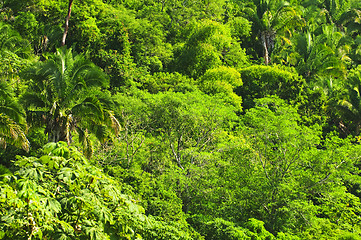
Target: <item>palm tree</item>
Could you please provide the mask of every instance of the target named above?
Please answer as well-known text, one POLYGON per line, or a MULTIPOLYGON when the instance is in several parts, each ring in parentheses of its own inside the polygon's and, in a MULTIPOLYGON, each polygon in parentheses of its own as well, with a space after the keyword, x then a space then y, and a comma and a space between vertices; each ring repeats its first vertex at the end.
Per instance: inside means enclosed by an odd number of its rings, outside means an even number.
POLYGON ((334 25, 324 25, 322 28, 322 34, 315 36, 309 33, 302 34, 297 38, 296 50, 301 56, 301 58, 297 65, 297 68, 300 74, 307 78, 324 75, 342 78, 346 75, 346 63, 351 60, 348 56, 349 46, 345 43, 347 43, 344 33, 338 32, 334 25))
POLYGON ((279 62, 283 64, 287 64, 296 68, 299 74, 303 76, 307 80, 313 82, 317 81, 320 77, 328 79, 333 78, 337 78, 344 79, 346 74, 347 65, 351 63, 351 59, 349 56, 351 47, 350 42, 353 41, 343 33, 338 31, 335 25, 326 25, 322 26, 321 31, 318 35, 312 34, 309 30, 303 33, 299 33, 293 36, 290 40, 290 44, 273 55, 273 59, 275 62, 279 62))
POLYGON ((19 33, 12 29, 10 25, 0 22, 0 62, 2 63, 0 66, 0 145, 5 148, 7 144, 11 144, 24 149, 24 150, 29 151, 30 144, 24 133, 25 119, 25 114, 21 106, 17 102, 13 93, 14 92, 9 83, 14 83, 18 78, 18 72, 27 60, 23 59, 30 56, 31 51, 29 42, 21 38, 19 33))
POLYGON ((350 74, 347 80, 346 87, 348 93, 343 99, 339 101, 339 108, 345 119, 350 121, 355 128, 355 134, 358 135, 360 134, 361 124, 361 67, 358 67, 350 72, 350 74))
POLYGON ((10 51, 17 55, 21 57, 27 57, 31 55, 31 50, 30 46, 31 46, 29 42, 23 39, 17 31, 13 30, 11 26, 7 24, 0 22, 0 49, 2 52, 5 51, 7 52, 10 51))
POLYGON ((0 79, 9 79, 14 80, 18 78, 17 75, 23 65, 24 66, 28 62, 31 57, 31 47, 30 43, 22 38, 19 33, 12 29, 10 25, 0 22, 0 74, 0 79))
POLYGON ((109 126, 118 131, 120 125, 109 109, 111 103, 110 98, 107 94, 101 91, 101 87, 108 87, 108 81, 106 75, 97 67, 81 55, 73 55, 72 50, 61 47, 54 55, 50 55, 46 61, 38 63, 32 66, 24 73, 24 77, 29 80, 29 88, 23 98, 24 103, 27 109, 27 114, 28 122, 34 126, 45 126, 45 133, 48 134, 48 141, 53 142, 66 141, 69 145, 72 141, 72 132, 76 131, 79 135, 79 140, 83 144, 84 154, 90 157, 92 153, 91 141, 89 139, 89 133, 94 133, 98 139, 102 140, 109 136, 109 126))
POLYGON ((342 31, 344 26, 343 27, 344 21, 349 21, 353 16, 354 18, 354 10, 355 10, 361 6, 360 1, 356 0, 325 0, 320 2, 318 2, 320 3, 309 1, 313 3, 310 4, 317 4, 320 9, 320 14, 325 16, 326 18, 327 23, 332 24, 336 24, 338 28, 342 31))
POLYGON ((359 35, 361 31, 361 10, 353 8, 343 14, 340 19, 341 24, 347 27, 347 31, 350 35, 355 37, 359 35))
POLYGON ((270 55, 275 46, 275 42, 278 35, 280 37, 286 41, 292 35, 292 31, 297 27, 300 27, 304 25, 304 21, 299 13, 295 9, 290 6, 288 2, 283 1, 263 0, 253 0, 256 7, 252 14, 252 20, 254 24, 254 32, 258 34, 258 38, 260 41, 263 50, 263 54, 264 62, 267 66, 270 62, 270 55))
POLYGON ((29 151, 30 144, 23 131, 21 125, 24 121, 24 117, 25 115, 20 105, 16 101, 9 86, 3 81, 0 81, 0 145, 5 148, 8 143, 12 144, 18 147, 20 147, 27 151, 29 151))

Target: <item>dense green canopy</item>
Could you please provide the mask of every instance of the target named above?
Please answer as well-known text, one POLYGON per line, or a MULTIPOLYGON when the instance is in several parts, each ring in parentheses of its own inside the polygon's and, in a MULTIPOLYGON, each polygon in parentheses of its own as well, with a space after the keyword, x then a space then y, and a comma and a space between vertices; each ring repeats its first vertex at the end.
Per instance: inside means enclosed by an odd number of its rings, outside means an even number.
POLYGON ((198 240, 275 239, 361 239, 361 52, 361 2, 357 0, 315 0, 311 1, 251 0, 46 0, 2 0, 0 4, 0 239, 67 239, 198 240))

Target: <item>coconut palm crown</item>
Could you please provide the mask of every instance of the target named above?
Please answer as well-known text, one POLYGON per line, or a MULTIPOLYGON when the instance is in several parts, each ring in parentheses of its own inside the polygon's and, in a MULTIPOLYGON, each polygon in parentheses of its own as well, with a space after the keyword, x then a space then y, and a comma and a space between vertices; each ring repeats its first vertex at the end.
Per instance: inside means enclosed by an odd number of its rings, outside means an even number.
POLYGON ((253 12, 251 20, 254 22, 253 31, 258 34, 258 38, 263 50, 263 54, 264 62, 267 66, 270 62, 270 57, 271 53, 275 46, 276 38, 277 36, 284 41, 289 41, 288 38, 290 38, 292 34, 292 29, 304 26, 304 19, 297 13, 296 9, 292 8, 287 1, 278 0, 274 1, 268 0, 254 0, 255 8, 252 12, 253 12))
POLYGON ((29 81, 29 87, 26 94, 23 97, 24 105, 26 106, 28 123, 32 126, 45 126, 45 132, 48 136, 48 142, 55 142, 64 141, 68 143, 72 142, 72 132, 76 131, 79 135, 79 139, 83 146, 85 154, 89 157, 92 152, 91 142, 88 136, 89 133, 94 133, 97 138, 102 140, 109 136, 109 130, 111 126, 116 132, 119 127, 119 123, 109 109, 110 98, 102 88, 108 87, 108 80, 105 74, 96 66, 81 55, 73 54, 72 49, 63 48, 57 49, 55 54, 49 56, 47 60, 36 64, 27 69, 24 73, 23 77, 29 81))

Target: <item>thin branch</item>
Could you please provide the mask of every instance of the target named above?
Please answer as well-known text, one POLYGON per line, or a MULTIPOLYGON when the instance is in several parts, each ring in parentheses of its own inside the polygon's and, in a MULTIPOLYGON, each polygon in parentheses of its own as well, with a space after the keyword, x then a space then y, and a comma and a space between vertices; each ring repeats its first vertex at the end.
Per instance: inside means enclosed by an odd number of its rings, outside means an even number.
POLYGON ((61 45, 64 46, 65 44, 66 39, 69 27, 69 21, 71 14, 71 10, 73 2, 73 0, 69 0, 68 11, 68 12, 65 23, 65 29, 63 34, 62 43, 61 45))

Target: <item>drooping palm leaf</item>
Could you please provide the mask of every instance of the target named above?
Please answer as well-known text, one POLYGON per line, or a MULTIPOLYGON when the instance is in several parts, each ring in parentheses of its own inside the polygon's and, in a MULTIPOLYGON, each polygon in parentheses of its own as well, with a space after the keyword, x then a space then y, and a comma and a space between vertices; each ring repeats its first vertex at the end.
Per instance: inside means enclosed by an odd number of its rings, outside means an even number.
POLYGON ((84 130, 80 128, 78 128, 77 131, 79 135, 79 140, 81 143, 83 147, 83 152, 86 157, 89 158, 91 157, 93 152, 93 148, 92 141, 91 142, 90 137, 87 130, 84 130))
POLYGON ((89 118, 93 119, 93 121, 98 121, 102 122, 104 119, 104 115, 103 108, 100 102, 95 96, 90 96, 92 97, 88 97, 85 99, 80 103, 76 105, 72 108, 72 112, 77 116, 81 116, 86 119, 89 118))
POLYGON ((121 126, 117 118, 114 116, 112 111, 108 111, 109 118, 111 122, 111 124, 110 125, 113 130, 116 136, 117 135, 118 135, 121 130, 121 126))
POLYGON ((16 100, 12 93, 12 91, 8 85, 4 82, 0 80, 0 142, 3 147, 6 147, 6 142, 22 148, 27 151, 29 151, 29 147, 30 145, 21 126, 24 122, 24 114, 23 110, 16 100))
POLYGON ((20 123, 22 117, 23 118, 24 117, 24 113, 22 108, 20 104, 16 101, 12 92, 12 90, 4 81, 0 81, 0 113, 3 113, 7 115, 16 122, 20 123))
MULTIPOLYGON (((93 133, 100 139, 104 138, 110 134, 108 128, 114 127, 117 130, 117 122, 114 116, 108 114, 111 104, 111 98, 102 92, 99 88, 107 86, 108 80, 105 74, 97 67, 83 56, 74 54, 71 49, 62 47, 53 55, 47 56, 47 60, 41 63, 34 65, 24 72, 24 78, 29 80, 29 87, 27 92, 22 98, 30 116, 29 121, 36 121, 44 124, 49 141, 64 141, 70 143, 72 140, 72 132, 76 130, 79 135, 79 140, 87 150, 91 145, 88 134, 93 133)), ((90 157, 92 151, 86 150, 90 157)))
POLYGON ((6 147, 6 143, 10 143, 18 147, 22 147, 25 151, 29 151, 30 145, 29 141, 26 137, 24 132, 19 125, 15 122, 8 116, 2 113, 0 113, 0 144, 4 147, 6 147))
POLYGON ((31 55, 31 48, 29 42, 21 38, 20 34, 14 30, 12 28, 10 25, 3 23, 5 22, 0 22, 0 48, 1 52, 3 52, 8 50, 13 53, 14 53, 20 57, 25 58, 26 58, 31 55))

